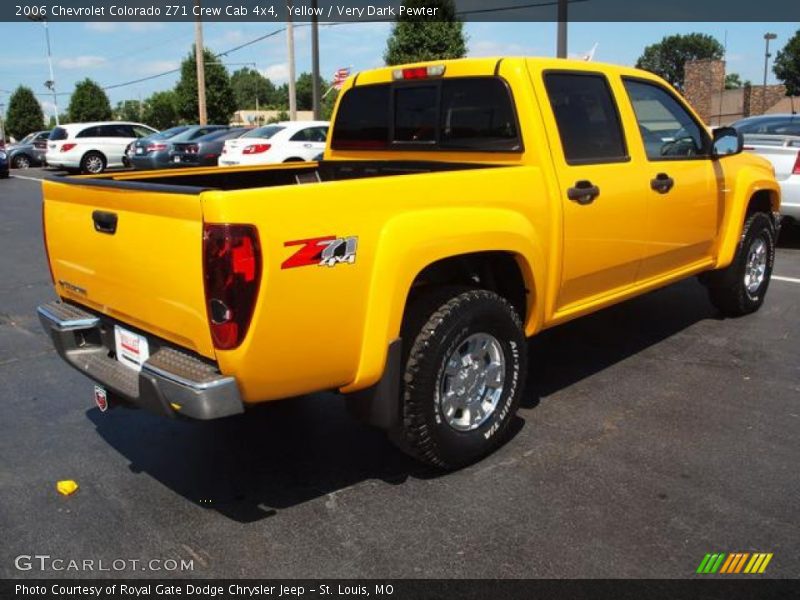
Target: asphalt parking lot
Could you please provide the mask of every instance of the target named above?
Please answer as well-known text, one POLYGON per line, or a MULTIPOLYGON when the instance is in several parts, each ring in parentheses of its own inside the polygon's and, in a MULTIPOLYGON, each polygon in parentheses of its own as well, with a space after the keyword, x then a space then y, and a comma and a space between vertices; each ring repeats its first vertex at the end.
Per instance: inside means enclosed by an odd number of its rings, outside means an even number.
POLYGON ((35 316, 35 306, 53 297, 41 240, 40 187, 36 181, 11 177, 0 188, 0 577, 100 576, 287 577, 476 577, 497 578, 550 577, 690 577, 708 552, 774 552, 765 577, 796 577, 800 571, 798 500, 800 496, 800 228, 783 231, 773 281, 761 312, 738 320, 719 319, 696 280, 684 282, 554 329, 532 340, 529 383, 512 439, 497 453, 471 468, 444 476, 415 463, 394 449, 380 434, 350 420, 338 398, 327 393, 274 404, 239 418, 203 423, 175 422, 124 408, 102 414, 93 406, 90 382, 58 359, 35 316), (75 560, 156 559, 194 560, 192 573, 126 570, 121 573, 18 571, 14 557, 37 554, 75 560), (54 484, 60 479, 76 479, 81 489, 69 498, 58 495, 54 484))

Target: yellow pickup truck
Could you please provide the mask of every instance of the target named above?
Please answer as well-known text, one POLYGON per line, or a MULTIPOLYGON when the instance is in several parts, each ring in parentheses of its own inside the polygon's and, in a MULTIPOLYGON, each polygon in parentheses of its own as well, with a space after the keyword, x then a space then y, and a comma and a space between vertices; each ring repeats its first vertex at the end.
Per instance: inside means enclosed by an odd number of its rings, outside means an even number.
POLYGON ((240 413, 258 403, 325 390, 341 391, 355 415, 388 431, 391 439, 417 459, 445 468, 457 468, 484 457, 501 443, 519 403, 526 371, 526 336, 692 275, 701 275, 713 303, 726 316, 755 312, 764 300, 772 270, 780 200, 779 188, 767 162, 742 152, 742 138, 731 128, 708 129, 674 89, 650 73, 618 66, 543 58, 483 58, 424 63, 365 71, 349 78, 340 94, 323 161, 251 167, 204 168, 53 178, 43 183, 43 228, 57 300, 40 306, 39 317, 63 359, 96 382, 94 399, 103 410, 111 403, 135 404, 173 417, 211 419, 240 413))

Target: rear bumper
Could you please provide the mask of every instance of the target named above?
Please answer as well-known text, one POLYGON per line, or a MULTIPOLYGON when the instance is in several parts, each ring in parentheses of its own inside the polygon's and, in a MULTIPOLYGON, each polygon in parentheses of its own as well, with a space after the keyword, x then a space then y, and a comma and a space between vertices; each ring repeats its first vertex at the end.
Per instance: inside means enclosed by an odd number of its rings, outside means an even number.
POLYGON ((111 394, 124 402, 167 416, 179 415, 204 420, 224 417, 244 412, 244 407, 235 379, 221 374, 212 366, 188 354, 169 347, 161 347, 145 362, 138 373, 110 356, 113 344, 104 343, 108 338, 107 326, 99 317, 74 305, 62 302, 52 302, 38 307, 37 311, 43 327, 50 337, 58 354, 69 364, 107 389, 111 394))
POLYGON ((792 218, 796 220, 800 220, 800 175, 792 175, 788 178, 779 182, 781 189, 781 214, 792 218))

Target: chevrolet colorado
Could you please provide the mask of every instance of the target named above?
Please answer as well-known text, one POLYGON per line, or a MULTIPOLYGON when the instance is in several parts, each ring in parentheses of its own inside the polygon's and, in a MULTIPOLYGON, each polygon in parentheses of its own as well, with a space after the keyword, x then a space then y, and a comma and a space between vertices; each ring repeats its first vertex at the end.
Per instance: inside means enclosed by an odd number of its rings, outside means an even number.
POLYGON ((712 301, 725 315, 738 316, 758 310, 766 294, 773 264, 780 191, 768 163, 742 151, 742 137, 728 127, 709 132, 686 102, 666 83, 648 72, 611 65, 541 58, 484 58, 423 63, 365 71, 349 78, 340 94, 322 161, 249 167, 203 168, 50 179, 43 183, 43 228, 52 277, 59 300, 39 307, 40 320, 63 359, 96 382, 95 399, 102 409, 115 400, 174 416, 206 420, 236 414, 257 403, 324 390, 339 390, 357 416, 386 430, 399 446, 425 463, 455 469, 484 457, 503 441, 522 394, 526 370, 526 336, 692 275, 701 275, 712 301))

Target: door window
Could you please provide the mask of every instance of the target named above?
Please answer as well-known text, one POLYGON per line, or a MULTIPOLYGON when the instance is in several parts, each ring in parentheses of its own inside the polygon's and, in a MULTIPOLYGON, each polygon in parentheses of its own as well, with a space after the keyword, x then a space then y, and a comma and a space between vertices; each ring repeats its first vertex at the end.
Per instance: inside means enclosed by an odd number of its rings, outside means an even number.
POLYGON ((619 117, 610 88, 604 75, 587 73, 562 73, 545 73, 545 84, 557 125, 566 161, 570 164, 617 162, 628 160, 626 145, 619 117))
POLYGON ((632 104, 638 123, 648 160, 684 159, 688 157, 704 156, 708 155, 709 139, 706 132, 672 94, 657 84, 625 78, 623 82, 632 104))

